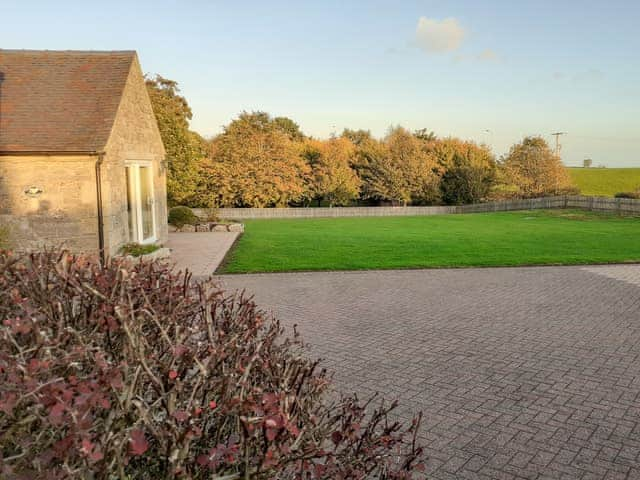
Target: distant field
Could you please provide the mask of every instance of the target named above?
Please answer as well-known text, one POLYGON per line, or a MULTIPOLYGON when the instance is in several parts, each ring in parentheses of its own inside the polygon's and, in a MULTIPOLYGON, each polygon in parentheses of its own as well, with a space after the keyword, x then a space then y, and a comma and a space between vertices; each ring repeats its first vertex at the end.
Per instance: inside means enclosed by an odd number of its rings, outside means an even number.
POLYGON ((570 174, 574 182, 583 195, 605 196, 612 197, 615 193, 632 191, 640 187, 640 168, 575 168, 569 168, 570 174))
POLYGON ((280 271, 385 269, 447 267, 609 263, 618 262, 640 262, 640 218, 571 210, 537 210, 533 211, 431 216, 245 220, 245 231, 221 268, 221 273, 275 272, 280 271))

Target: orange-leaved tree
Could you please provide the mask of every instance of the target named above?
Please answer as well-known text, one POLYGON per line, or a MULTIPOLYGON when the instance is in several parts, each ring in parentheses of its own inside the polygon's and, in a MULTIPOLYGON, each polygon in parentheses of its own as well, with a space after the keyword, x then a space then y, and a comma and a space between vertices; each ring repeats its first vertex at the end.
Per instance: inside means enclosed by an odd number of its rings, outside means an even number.
POLYGON ((309 168, 301 156, 301 144, 293 140, 266 112, 243 112, 225 128, 223 133, 212 141, 211 158, 204 167, 214 206, 263 207, 281 207, 300 200, 304 195, 309 168))
POLYGON ((199 163, 207 155, 207 146, 205 140, 197 133, 189 129, 189 122, 192 117, 192 112, 186 99, 180 95, 177 82, 156 75, 152 78, 146 78, 146 86, 166 152, 167 164, 167 194, 169 205, 187 204, 193 206, 197 206, 193 198, 198 195, 197 186, 199 182, 199 163))
POLYGON ((426 142, 426 148, 432 153, 443 170, 440 188, 443 202, 450 204, 458 204, 475 203, 487 198, 496 182, 496 172, 497 166, 495 158, 489 146, 452 137, 440 139, 431 139, 426 142))
POLYGON ((328 202, 330 206, 347 204, 358 197, 360 189, 361 181, 352 167, 355 157, 356 149, 353 143, 345 137, 338 137, 323 141, 312 139, 307 140, 303 148, 303 156, 311 168, 311 174, 309 178, 309 195, 318 201, 324 200, 328 202))
POLYGON ((417 204, 433 203, 437 201, 439 196, 439 174, 441 170, 433 154, 426 149, 424 142, 402 127, 396 127, 391 129, 383 141, 379 144, 370 146, 367 161, 364 190, 367 197, 399 203, 405 205, 410 202, 417 204))
POLYGON ((548 195, 556 195, 570 192, 574 190, 568 171, 562 164, 560 159, 549 147, 546 141, 540 137, 525 137, 522 142, 512 146, 509 152, 502 160, 503 176, 508 183, 513 185, 516 195, 527 198, 548 195))

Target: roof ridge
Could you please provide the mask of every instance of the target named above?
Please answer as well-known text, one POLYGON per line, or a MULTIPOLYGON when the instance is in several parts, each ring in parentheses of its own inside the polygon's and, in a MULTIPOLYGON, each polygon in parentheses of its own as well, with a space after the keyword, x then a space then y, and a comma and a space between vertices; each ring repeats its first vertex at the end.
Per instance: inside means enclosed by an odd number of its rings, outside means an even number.
POLYGON ((67 50, 29 49, 8 49, 0 48, 0 52, 5 53, 28 53, 67 54, 82 54, 80 55, 94 54, 98 55, 103 54, 135 54, 138 52, 135 50, 79 50, 71 49, 67 50))

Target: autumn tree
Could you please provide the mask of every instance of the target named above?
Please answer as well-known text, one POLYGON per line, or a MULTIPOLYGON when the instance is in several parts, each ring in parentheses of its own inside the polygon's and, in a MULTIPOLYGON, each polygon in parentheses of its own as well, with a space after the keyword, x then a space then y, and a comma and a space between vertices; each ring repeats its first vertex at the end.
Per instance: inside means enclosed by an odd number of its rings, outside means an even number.
POLYGON ((341 134, 341 137, 345 138, 351 141, 354 145, 359 146, 367 141, 371 141, 372 137, 370 130, 359 129, 357 130, 345 128, 341 134))
POLYGON ((351 161, 351 167, 361 181, 360 195, 361 199, 367 199, 367 189, 363 187, 368 181, 369 169, 371 158, 379 156, 379 152, 381 147, 381 142, 373 137, 370 131, 361 129, 356 130, 345 128, 339 137, 349 140, 355 146, 355 153, 351 161))
POLYGON ((439 175, 440 169, 433 155, 425 148, 424 143, 407 130, 401 127, 392 128, 382 143, 378 145, 371 145, 367 154, 369 164, 365 167, 366 173, 365 193, 367 197, 387 200, 404 205, 410 202, 422 204, 435 202, 439 195, 439 175))
POLYGON ((434 132, 429 130, 425 128, 421 128, 423 129, 418 129, 414 131, 414 136, 415 136, 419 139, 425 141, 435 141, 437 138, 434 132))
POLYGON ((453 158, 448 168, 442 176, 440 184, 441 195, 444 203, 451 204, 462 204, 477 203, 487 198, 496 180, 496 170, 495 165, 488 167, 474 162, 469 157, 456 153, 453 158))
POLYGON ((305 193, 305 183, 310 169, 301 156, 301 144, 293 140, 266 112, 243 112, 225 128, 223 133, 213 140, 211 150, 211 159, 203 167, 205 174, 212 205, 219 206, 257 207, 285 206, 301 199, 305 193))
POLYGON ((273 123, 276 127, 289 136, 290 139, 296 141, 302 141, 305 137, 298 124, 291 119, 287 117, 281 117, 283 116, 273 118, 273 123))
POLYGON ((199 164, 207 152, 207 144, 201 136, 189 129, 189 122, 192 117, 192 112, 186 99, 180 95, 177 82, 157 75, 153 78, 146 78, 147 89, 165 148, 167 164, 167 195, 169 205, 187 204, 193 206, 193 202, 199 182, 199 164))
POLYGON ((428 142, 427 149, 432 153, 443 170, 440 186, 443 202, 450 204, 476 203, 486 198, 489 194, 496 182, 496 171, 497 167, 495 157, 487 145, 479 145, 471 141, 466 141, 451 137, 428 142))
POLYGON ((326 141, 308 140, 303 149, 303 156, 311 168, 311 174, 309 178, 309 191, 312 198, 328 201, 330 206, 347 204, 358 197, 361 182, 356 173, 351 167, 356 151, 355 146, 346 137, 330 138, 326 141))
POLYGON ((502 159, 502 166, 505 179, 514 186, 517 195, 526 198, 548 195, 556 195, 571 191, 573 187, 568 172, 562 164, 560 159, 549 147, 545 140, 540 137, 525 137, 522 142, 512 146, 508 154, 502 159))
POLYGON ((453 137, 448 137, 436 139, 423 140, 426 150, 433 154, 439 165, 445 170, 453 165, 456 155, 467 158, 469 162, 479 166, 490 167, 495 167, 495 158, 489 147, 483 144, 478 144, 472 141, 468 141, 453 137))

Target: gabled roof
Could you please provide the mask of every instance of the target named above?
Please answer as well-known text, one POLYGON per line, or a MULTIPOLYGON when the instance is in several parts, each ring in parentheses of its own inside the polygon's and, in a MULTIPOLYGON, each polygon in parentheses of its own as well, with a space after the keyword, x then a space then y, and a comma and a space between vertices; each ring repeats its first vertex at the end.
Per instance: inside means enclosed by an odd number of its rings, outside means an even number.
POLYGON ((0 152, 94 152, 103 150, 108 140, 131 66, 137 54, 133 51, 60 51, 0 50, 0 152))

